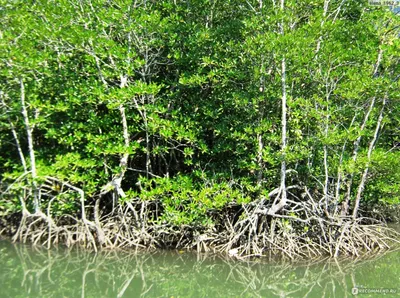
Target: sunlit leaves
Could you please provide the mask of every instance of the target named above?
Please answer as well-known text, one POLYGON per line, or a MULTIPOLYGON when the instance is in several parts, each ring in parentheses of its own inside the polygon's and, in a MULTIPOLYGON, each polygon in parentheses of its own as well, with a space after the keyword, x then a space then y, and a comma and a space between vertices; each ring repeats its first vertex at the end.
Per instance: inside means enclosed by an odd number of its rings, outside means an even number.
MULTIPOLYGON (((327 159, 329 176, 354 174, 356 183, 366 162, 366 151, 373 134, 384 96, 388 97, 383 129, 371 161, 371 184, 366 189, 366 198, 382 196, 383 201, 395 202, 398 194, 394 177, 398 176, 395 158, 398 154, 399 130, 399 19, 387 10, 366 6, 366 2, 344 1, 329 1, 327 12, 323 12, 324 1, 286 1, 285 11, 273 6, 272 2, 244 1, 168 1, 106 1, 96 0, 88 2, 64 1, 9 2, 0 11, 0 89, 2 98, 0 121, 1 174, 7 182, 21 174, 22 169, 11 127, 15 128, 24 154, 27 155, 26 138, 19 100, 20 93, 18 80, 21 76, 26 84, 27 108, 33 129, 39 175, 51 175, 78 185, 91 194, 95 194, 121 171, 121 156, 128 155, 127 169, 122 185, 128 199, 162 200, 165 208, 163 220, 177 224, 207 222, 207 210, 220 209, 230 203, 241 204, 260 197, 276 187, 282 157, 281 146, 281 60, 285 56, 287 69, 288 113, 288 145, 286 155, 288 169, 294 169, 297 174, 290 176, 291 183, 318 189, 324 173, 324 148, 328 154, 327 159), (376 103, 362 132, 361 127, 369 105, 375 97, 376 103), (359 158, 353 162, 354 141, 361 137, 359 158), (121 109, 125 111, 129 145, 124 137, 121 109), (383 56, 374 76, 379 49, 383 50, 383 56), (281 34, 280 22, 286 34, 281 34)), ((62 198, 58 211, 70 210, 75 206, 66 198, 62 198)))

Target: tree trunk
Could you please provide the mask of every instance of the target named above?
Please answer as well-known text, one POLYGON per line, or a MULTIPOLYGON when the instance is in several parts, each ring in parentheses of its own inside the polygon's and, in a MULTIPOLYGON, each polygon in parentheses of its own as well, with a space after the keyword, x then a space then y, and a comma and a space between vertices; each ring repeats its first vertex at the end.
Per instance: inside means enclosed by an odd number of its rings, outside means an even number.
MULTIPOLYGON (((130 145, 130 138, 129 134, 127 121, 126 117, 125 108, 123 104, 119 104, 119 110, 121 118, 122 130, 124 141, 124 147, 125 151, 120 158, 120 172, 114 177, 113 181, 113 185, 116 191, 120 197, 125 197, 125 194, 121 187, 121 184, 128 166, 129 152, 128 152, 130 145)), ((125 88, 127 84, 127 80, 126 76, 121 75, 120 88, 125 88)))
POLYGON ((383 112, 385 108, 387 100, 386 95, 383 100, 382 108, 381 109, 376 126, 373 138, 370 143, 367 155, 367 161, 358 189, 356 197, 355 204, 353 212, 353 218, 356 218, 357 216, 358 211, 362 193, 363 193, 367 179, 367 175, 368 175, 371 158, 372 153, 379 135, 379 133, 384 116, 383 112))
MULTIPOLYGON (((257 151, 257 163, 259 168, 257 176, 257 186, 261 186, 263 178, 264 165, 263 156, 264 143, 263 142, 262 132, 258 132, 257 135, 258 148, 257 151)), ((264 73, 265 69, 264 64, 264 59, 262 56, 261 60, 260 75, 261 73, 260 80, 259 92, 263 95, 263 100, 260 106, 259 111, 259 125, 261 125, 264 117, 264 104, 265 80, 264 73)))
MULTIPOLYGON (((324 3, 323 17, 321 21, 321 30, 325 22, 325 20, 328 10, 330 0, 325 0, 324 3)), ((316 49, 316 53, 318 53, 320 49, 323 37, 322 38, 322 34, 318 39, 316 49)))
POLYGON ((282 157, 281 166, 281 181, 280 185, 281 193, 281 203, 280 201, 281 209, 286 203, 287 196, 286 189, 286 161, 287 139, 287 104, 286 81, 286 61, 284 57, 281 64, 282 74, 281 80, 282 86, 282 98, 281 102, 282 108, 281 114, 282 113, 281 133, 282 137, 281 142, 282 157))
POLYGON ((26 173, 28 172, 26 162, 19 139, 17 132, 12 122, 10 121, 9 121, 11 128, 12 133, 17 147, 18 153, 19 153, 21 162, 24 169, 24 173, 26 173))
MULTIPOLYGON (((287 95, 286 72, 286 60, 284 55, 281 61, 281 88, 282 92, 281 103, 281 151, 282 155, 280 175, 280 198, 277 197, 269 211, 268 214, 272 215, 278 212, 285 206, 287 201, 286 180, 286 161, 287 139, 287 95), (280 202, 276 204, 277 200, 280 202)), ((279 25, 279 30, 280 35, 284 36, 284 23, 283 19, 279 25)), ((284 5, 284 0, 280 0, 280 8, 283 12, 285 6, 284 5)))
POLYGON ((32 187, 34 199, 34 203, 33 201, 35 211, 37 214, 40 210, 40 204, 38 196, 37 185, 36 183, 37 175, 35 156, 33 141, 33 129, 30 124, 28 112, 26 107, 25 96, 25 86, 22 78, 19 79, 20 85, 20 91, 21 93, 20 98, 22 109, 22 113, 24 120, 27 135, 28 147, 30 158, 30 163, 32 179, 32 187))
MULTIPOLYGON (((343 145, 339 160, 339 164, 337 170, 337 178, 335 194, 335 204, 334 215, 336 216, 338 212, 338 205, 340 197, 340 191, 342 180, 342 173, 341 166, 342 168, 344 154, 346 149, 347 141, 345 141, 345 142, 343 145)), ((349 127, 349 129, 352 127, 356 118, 356 114, 353 118, 349 127)))
MULTIPOLYGON (((356 162, 358 155, 359 146, 362 138, 362 132, 363 132, 365 128, 371 112, 374 107, 376 99, 376 97, 373 97, 370 104, 367 112, 364 117, 363 122, 360 128, 359 132, 360 134, 354 143, 354 145, 352 159, 354 163, 356 162)), ((345 199, 342 204, 342 210, 341 215, 345 217, 348 213, 348 211, 350 199, 352 187, 353 177, 354 179, 354 173, 351 173, 348 183, 348 185, 345 199)), ((383 51, 380 47, 378 55, 377 62, 374 69, 373 76, 374 78, 377 74, 377 72, 381 62, 383 54, 383 51)))

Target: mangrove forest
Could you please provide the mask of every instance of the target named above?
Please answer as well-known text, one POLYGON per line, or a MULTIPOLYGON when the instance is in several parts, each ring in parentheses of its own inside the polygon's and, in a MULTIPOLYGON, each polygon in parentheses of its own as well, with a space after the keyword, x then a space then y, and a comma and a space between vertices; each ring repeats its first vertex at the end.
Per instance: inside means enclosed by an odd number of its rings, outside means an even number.
POLYGON ((290 259, 329 256, 358 256, 365 252, 387 249, 400 242, 399 234, 385 224, 399 217, 400 189, 400 9, 369 3, 365 0, 147 0, 0 0, 0 233, 18 242, 31 243, 50 248, 58 244, 98 250, 107 248, 196 250, 200 252, 216 252, 240 258, 280 255, 290 259))

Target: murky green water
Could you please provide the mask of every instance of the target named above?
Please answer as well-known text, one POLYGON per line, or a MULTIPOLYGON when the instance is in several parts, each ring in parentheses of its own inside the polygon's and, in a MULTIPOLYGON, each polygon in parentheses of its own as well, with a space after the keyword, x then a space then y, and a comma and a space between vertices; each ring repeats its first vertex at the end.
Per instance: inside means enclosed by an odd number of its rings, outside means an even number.
POLYGON ((140 253, 134 254, 112 251, 95 254, 77 250, 57 249, 49 250, 34 248, 28 245, 12 244, 7 241, 0 241, 0 297, 141 297, 352 297, 352 288, 356 286, 368 290, 385 290, 393 292, 386 294, 358 294, 362 297, 400 297, 400 251, 396 251, 377 257, 361 260, 344 260, 340 261, 328 260, 303 265, 279 262, 259 263, 249 263, 227 260, 219 257, 201 256, 189 253, 168 252, 152 254, 140 253))

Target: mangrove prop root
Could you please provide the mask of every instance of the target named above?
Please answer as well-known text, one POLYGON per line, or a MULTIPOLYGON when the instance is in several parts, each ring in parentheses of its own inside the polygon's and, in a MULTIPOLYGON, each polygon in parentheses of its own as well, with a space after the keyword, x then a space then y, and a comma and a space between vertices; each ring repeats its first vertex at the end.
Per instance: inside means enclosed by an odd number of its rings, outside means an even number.
POLYGON ((388 250, 395 242, 399 243, 400 234, 373 219, 344 217, 326 217, 316 202, 311 199, 300 203, 293 202, 289 207, 296 207, 296 217, 288 209, 273 215, 268 213, 268 201, 262 200, 245 205, 236 206, 239 211, 235 213, 227 209, 213 215, 214 226, 210 227, 185 225, 179 226, 157 222, 153 210, 161 210, 160 202, 132 201, 123 205, 117 205, 112 213, 101 214, 98 200, 91 206, 86 206, 88 212, 83 220, 68 214, 52 218, 50 206, 46 213, 40 212, 33 213, 24 212, 20 220, 16 223, 0 228, 5 233, 12 234, 14 241, 40 244, 49 248, 60 243, 70 246, 77 245, 97 250, 99 248, 121 248, 152 249, 157 248, 194 249, 200 252, 211 252, 222 253, 238 258, 260 257, 275 254, 291 259, 330 256, 355 256, 377 250, 388 250))

